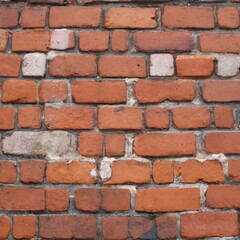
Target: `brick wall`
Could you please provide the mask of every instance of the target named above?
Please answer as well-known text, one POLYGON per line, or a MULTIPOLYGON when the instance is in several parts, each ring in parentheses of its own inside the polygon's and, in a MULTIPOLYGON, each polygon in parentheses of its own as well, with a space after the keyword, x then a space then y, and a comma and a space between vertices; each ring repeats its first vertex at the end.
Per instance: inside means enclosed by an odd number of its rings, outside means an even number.
POLYGON ((240 134, 239 130, 240 110, 240 86, 239 69, 240 65, 239 0, 162 1, 158 0, 141 1, 81 0, 47 0, 9 1, 2 0, 0 8, 0 203, 0 239, 176 239, 239 239, 240 177, 240 134))

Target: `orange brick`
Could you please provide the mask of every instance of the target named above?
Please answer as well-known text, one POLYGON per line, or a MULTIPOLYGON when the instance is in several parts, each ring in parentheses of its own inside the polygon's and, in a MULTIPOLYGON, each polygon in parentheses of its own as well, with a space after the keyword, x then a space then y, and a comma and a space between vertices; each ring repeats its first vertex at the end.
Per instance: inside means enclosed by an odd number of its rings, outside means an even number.
POLYGON ((11 107, 0 107, 0 117, 1 115, 0 122, 0 129, 3 130, 9 130, 14 129, 15 115, 15 109, 11 107))
POLYGON ((233 128, 234 126, 233 108, 230 106, 216 106, 214 109, 214 115, 215 123, 216 127, 221 128, 233 128))
POLYGON ((0 76, 3 77, 18 77, 20 72, 20 66, 21 60, 20 56, 9 54, 1 54, 0 57, 0 76))
POLYGON ((109 33, 105 31, 85 31, 79 33, 79 47, 81 51, 105 51, 108 49, 109 37, 109 33))
POLYGON ((14 238, 19 239, 27 239, 34 238, 36 231, 36 217, 31 215, 22 215, 20 216, 14 216, 13 219, 13 234, 14 238))
POLYGON ((27 8, 23 9, 21 19, 21 24, 22 28, 44 28, 46 24, 46 19, 47 7, 41 7, 37 6, 39 7, 27 8))
POLYGON ((0 216, 0 230, 1 228, 0 237, 2 239, 7 239, 10 233, 11 227, 11 223, 8 217, 2 216, 0 216))
POLYGON ((154 183, 161 184, 172 183, 174 180, 174 166, 173 162, 169 161, 155 161, 153 165, 153 177, 154 183))
POLYGON ((239 27, 239 15, 238 8, 232 7, 225 7, 223 8, 219 8, 217 12, 217 16, 219 28, 234 29, 239 27))
POLYGON ((112 50, 116 52, 120 52, 127 51, 129 46, 129 33, 127 31, 121 30, 116 30, 112 32, 111 36, 111 40, 112 50))
POLYGON ((123 134, 107 134, 105 137, 105 141, 106 147, 105 145, 106 152, 106 156, 124 156, 125 152, 125 135, 123 134))
POLYGON ((236 182, 240 182, 240 160, 238 159, 233 159, 231 160, 232 159, 228 160, 228 175, 231 181, 236 182))
POLYGON ((0 28, 14 28, 18 26, 18 18, 19 14, 17 9, 6 7, 1 7, 0 10, 0 28))
POLYGON ((0 52, 4 52, 6 50, 8 42, 9 32, 5 30, 0 30, 0 52))
POLYGON ((169 113, 167 109, 160 108, 156 107, 148 107, 146 110, 146 126, 147 128, 160 129, 168 129, 169 127, 169 113))
POLYGON ((19 108, 18 111, 18 127, 23 128, 41 128, 41 109, 38 107, 27 107, 23 108, 19 108))
POLYGON ((103 137, 102 133, 94 133, 84 132, 79 135, 78 142, 78 152, 83 156, 102 156, 103 152, 103 137))

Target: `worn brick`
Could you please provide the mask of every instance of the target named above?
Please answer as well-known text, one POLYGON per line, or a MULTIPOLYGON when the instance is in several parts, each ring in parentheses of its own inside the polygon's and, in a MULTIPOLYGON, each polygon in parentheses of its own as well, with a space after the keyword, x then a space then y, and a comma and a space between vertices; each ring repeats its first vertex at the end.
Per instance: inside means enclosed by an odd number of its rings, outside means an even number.
POLYGON ((5 238, 7 239, 10 233, 11 227, 11 223, 8 217, 2 216, 0 216, 0 237, 1 239, 5 239, 5 238))
POLYGON ((169 127, 169 119, 170 119, 168 110, 164 108, 154 107, 148 107, 146 110, 146 126, 147 128, 156 129, 168 129, 169 127))
POLYGON ((0 28, 16 28, 18 25, 18 18, 19 14, 17 9, 6 7, 1 7, 0 10, 0 28))
POLYGON ((151 60, 150 71, 150 75, 153 76, 170 76, 174 75, 174 59, 172 55, 170 54, 152 54, 150 60, 151 60))
POLYGON ((234 29, 239 27, 239 13, 237 8, 235 7, 225 7, 223 8, 219 8, 217 12, 217 16, 219 28, 234 29))
POLYGON ((176 238, 177 236, 177 220, 176 216, 160 216, 156 218, 157 232, 158 237, 161 239, 176 238))
POLYGON ((21 60, 20 56, 9 54, 1 54, 0 57, 0 76, 3 77, 18 77, 20 72, 20 66, 21 60))
POLYGON ((9 32, 5 30, 0 30, 0 52, 4 52, 6 50, 8 42, 9 34, 9 32))
POLYGON ((0 117, 1 115, 0 122, 0 129, 3 130, 9 130, 14 129, 15 117, 15 109, 11 107, 0 107, 0 117))
POLYGON ((16 214, 13 218, 13 235, 15 239, 29 239, 34 237, 36 232, 36 217, 31 215, 24 215, 18 216, 16 214))
POLYGON ((239 159, 232 159, 228 160, 228 175, 230 180, 234 182, 240 182, 240 163, 239 159))
POLYGON ((123 134, 109 134, 105 135, 105 146, 106 156, 124 156, 125 154, 125 135, 123 134))
POLYGON ((3 160, 1 160, 0 163, 0 183, 15 183, 17 180, 17 170, 14 162, 3 160))
POLYGON ((114 30, 111 35, 111 42, 112 50, 115 52, 120 52, 127 51, 129 47, 129 33, 127 31, 121 30, 114 30))
POLYGON ((153 177, 154 183, 159 184, 163 184, 172 183, 174 180, 174 166, 173 162, 167 161, 156 161, 155 163, 154 161, 152 173, 153 177))
POLYGON ((221 128, 233 128, 234 126, 233 108, 230 106, 216 106, 214 109, 214 118, 216 127, 221 128))
POLYGON ((60 30, 56 30, 52 31, 51 36, 50 45, 50 49, 60 50, 64 50, 71 49, 75 47, 75 36, 73 31, 72 30, 62 29, 60 30))
POLYGON ((41 110, 39 107, 20 107, 18 110, 18 127, 23 128, 41 128, 41 121, 42 117, 41 110))

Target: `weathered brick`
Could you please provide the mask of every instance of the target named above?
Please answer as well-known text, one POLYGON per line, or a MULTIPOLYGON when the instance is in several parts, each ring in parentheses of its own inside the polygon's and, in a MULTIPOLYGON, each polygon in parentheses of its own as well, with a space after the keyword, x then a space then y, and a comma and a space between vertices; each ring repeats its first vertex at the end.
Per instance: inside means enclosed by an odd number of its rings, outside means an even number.
POLYGON ((12 79, 8 80, 5 80, 3 86, 2 102, 5 103, 36 103, 37 101, 37 94, 38 96, 37 89, 37 85, 35 81, 29 80, 19 80, 12 79))
POLYGON ((96 239, 97 237, 97 220, 95 216, 91 215, 57 215, 53 216, 40 216, 39 221, 39 236, 46 239, 62 238, 69 239, 73 238, 82 239, 96 239))
POLYGON ((238 81, 233 81, 229 80, 225 81, 221 80, 216 80, 212 81, 207 81, 203 84, 202 89, 203 98, 205 102, 239 102, 240 100, 240 82, 238 81))
POLYGON ((24 31, 13 32, 12 35, 12 50, 16 52, 37 52, 35 51, 45 52, 48 50, 50 43, 50 32, 45 30, 22 30, 24 31))
POLYGON ((1 7, 0 10, 0 28, 14 28, 18 26, 18 16, 19 14, 17 9, 6 7, 1 7))
POLYGON ((165 6, 163 12, 162 20, 162 24, 164 27, 171 28, 186 28, 205 29, 213 29, 214 27, 214 19, 213 10, 210 8, 205 7, 185 6, 165 6))
POLYGON ((106 156, 124 156, 125 152, 125 135, 123 134, 109 134, 105 135, 105 146, 106 156))
POLYGON ((69 191, 68 189, 58 188, 49 188, 47 189, 46 190, 46 209, 47 209, 52 212, 65 211, 68 209, 69 203, 69 191))
POLYGON ((193 39, 191 33, 185 32, 174 31, 170 31, 168 32, 139 32, 135 33, 135 46, 139 51, 154 52, 170 52, 187 51, 191 51, 193 48, 195 44, 193 39))
POLYGON ((140 134, 135 137, 134 146, 134 151, 137 155, 142 156, 178 156, 191 155, 195 154, 196 150, 196 137, 194 134, 190 133, 173 133, 167 134, 153 133, 149 133, 147 134, 140 134))
POLYGON ((156 28, 157 24, 156 19, 155 9, 151 8, 135 8, 120 7, 116 8, 110 8, 106 11, 104 21, 105 19, 104 26, 107 28, 134 28, 132 29, 141 28, 156 28))
POLYGON ((84 32, 79 32, 79 47, 81 51, 105 51, 108 49, 109 39, 109 33, 106 31, 82 31, 84 32))
POLYGON ((214 118, 216 127, 221 128, 232 128, 234 127, 234 123, 233 110, 231 106, 216 106, 214 109, 214 118))
POLYGON ((216 74, 219 76, 228 77, 237 75, 239 71, 240 62, 240 58, 238 55, 232 54, 220 54, 215 57, 217 61, 217 65, 216 74))
POLYGON ((200 210, 200 190, 197 188, 162 188, 154 189, 148 188, 150 189, 145 189, 137 190, 136 196, 135 209, 136 211, 145 212, 168 212, 192 210, 200 210))
POLYGON ((4 52, 5 51, 7 47, 9 34, 8 31, 4 30, 0 30, 0 52, 4 52))
POLYGON ((177 74, 182 77, 207 77, 212 75, 214 68, 213 57, 207 56, 199 56, 183 55, 179 55, 181 56, 177 56, 176 61, 177 74))
POLYGON ((126 101, 126 86, 125 82, 121 81, 105 81, 101 82, 93 81, 74 81, 71 83, 72 91, 72 97, 74 102, 79 103, 106 103, 110 104, 117 103, 125 103, 126 101))
POLYGON ((94 114, 92 108, 81 107, 75 106, 65 106, 67 107, 55 108, 45 108, 45 112, 44 117, 45 124, 48 129, 92 129, 93 127, 94 114))
POLYGON ((118 161, 114 161, 111 165, 111 167, 112 171, 110 179, 107 181, 103 183, 105 184, 124 184, 131 183, 140 184, 149 183, 150 181, 150 163, 148 162, 142 162, 134 160, 122 160, 118 161))
POLYGON ((100 57, 98 66, 99 74, 102 77, 138 77, 142 78, 147 76, 146 64, 146 60, 144 57, 126 56, 104 56, 100 57))
POLYGON ((127 51, 129 46, 129 33, 127 31, 121 30, 116 30, 112 32, 111 37, 111 42, 112 50, 116 52, 120 52, 127 51))
POLYGON ((176 108, 172 109, 173 119, 173 123, 176 128, 183 129, 195 129, 209 127, 211 123, 210 115, 210 111, 208 108, 200 107, 185 107, 181 108, 176 108))
POLYGON ((219 28, 234 29, 239 27, 239 16, 238 9, 235 7, 225 7, 223 8, 219 8, 217 12, 217 14, 218 24, 219 28))
POLYGON ((150 75, 153 76, 170 76, 174 75, 174 59, 172 55, 168 54, 152 54, 150 60, 151 60, 150 69, 150 75))
POLYGON ((24 28, 44 28, 46 24, 46 19, 47 7, 45 6, 39 6, 37 7, 32 7, 23 9, 21 17, 21 27, 24 28))
POLYGON ((21 128, 41 128, 41 121, 42 117, 41 110, 39 107, 20 107, 18 110, 18 127, 21 128))
POLYGON ((0 117, 1 115, 0 122, 0 129, 3 130, 9 130, 14 129, 15 115, 15 109, 11 107, 0 107, 0 117))
POLYGON ((169 114, 168 110, 164 108, 154 107, 148 107, 146 110, 146 126, 147 128, 158 129, 168 129, 169 127, 169 114))
POLYGON ((19 216, 15 215, 13 218, 13 234, 14 238, 19 239, 29 239, 34 238, 36 231, 36 217, 31 215, 23 215, 19 216))
POLYGON ((15 183, 17 180, 17 170, 14 162, 2 160, 0 162, 0 183, 15 183))
POLYGON ((45 81, 41 81, 39 89, 39 99, 40 103, 47 103, 62 102, 66 102, 67 100, 68 86, 66 82, 60 81, 51 81, 43 80, 45 81))
POLYGON ((93 7, 71 6, 66 6, 64 7, 51 7, 50 11, 49 20, 49 26, 52 27, 79 27, 84 28, 91 27, 95 28, 99 26, 100 24, 100 20, 101 8, 99 7, 93 7))
POLYGON ((240 182, 240 163, 239 159, 232 159, 228 160, 228 175, 230 180, 234 182, 240 182))
POLYGON ((102 156, 103 154, 103 137, 102 133, 96 133, 86 132, 82 132, 84 133, 80 133, 78 140, 78 152, 83 156, 89 156, 87 157, 94 156, 102 156))
POLYGON ((224 33, 201 33, 200 36, 200 47, 202 52, 206 52, 225 53, 240 53, 240 47, 239 43, 240 39, 240 34, 236 33, 232 34, 224 33))
POLYGON ((47 182, 52 183, 58 184, 62 183, 69 184, 91 184, 95 183, 95 179, 94 178, 91 174, 92 171, 96 171, 96 167, 95 163, 87 162, 73 161, 69 163, 65 162, 48 163, 46 172, 47 182))
POLYGON ((94 55, 90 55, 84 54, 86 55, 71 54, 67 54, 63 56, 57 56, 50 62, 49 69, 49 74, 50 76, 59 77, 76 77, 80 76, 91 77, 96 75, 96 56, 94 55))
POLYGON ((141 130, 142 128, 142 113, 140 108, 120 107, 102 107, 104 108, 99 108, 98 113, 98 125, 99 129, 106 129, 113 130, 117 129, 130 130, 141 130))
POLYGON ((174 181, 174 166, 173 162, 169 161, 155 161, 153 165, 152 176, 153 174, 153 179, 154 183, 158 184, 162 184, 171 183, 174 181))
POLYGON ((0 57, 0 76, 3 77, 18 77, 20 72, 20 66, 21 60, 20 56, 9 54, 1 54, 0 57))
POLYGON ((29 210, 36 211, 44 210, 45 208, 45 193, 44 189, 30 188, 25 188, 21 187, 17 188, 9 187, 5 187, 0 189, 1 198, 0 199, 0 209, 2 210, 6 210, 13 211, 11 210, 21 211, 25 211, 29 210))
POLYGON ((239 154, 240 152, 240 133, 238 132, 210 132, 206 134, 205 139, 205 150, 209 153, 215 153, 234 154, 239 154))
POLYGON ((156 218, 157 232, 158 237, 161 239, 176 238, 177 236, 177 220, 176 216, 160 216, 156 218))
POLYGON ((10 233, 11 227, 11 223, 8 217, 2 216, 0 216, 0 230, 1 228, 0 234, 0 238, 3 239, 7 239, 10 233))
POLYGON ((172 101, 192 101, 195 97, 195 84, 191 82, 183 81, 155 81, 139 80, 135 87, 135 92, 137 100, 141 103, 153 103, 162 102, 167 100, 172 101))
POLYGON ((73 31, 72 30, 62 29, 60 30, 56 30, 52 31, 51 36, 50 45, 50 49, 60 50, 64 50, 71 49, 75 47, 75 36, 73 31))
POLYGON ((199 213, 187 214, 181 215, 181 236, 192 239, 194 238, 217 237, 238 236, 238 220, 237 213, 217 212, 201 212, 199 213))
POLYGON ((3 147, 2 149, 5 154, 25 156, 33 157, 36 156, 40 156, 52 159, 61 159, 65 155, 72 152, 75 148, 75 140, 73 135, 67 132, 61 131, 56 131, 50 132, 44 131, 36 132, 20 131, 16 131, 12 135, 8 137, 3 140, 3 147))
POLYGON ((33 183, 42 183, 44 179, 46 163, 45 161, 35 161, 31 160, 29 161, 21 161, 20 164, 20 181, 26 184, 33 183))

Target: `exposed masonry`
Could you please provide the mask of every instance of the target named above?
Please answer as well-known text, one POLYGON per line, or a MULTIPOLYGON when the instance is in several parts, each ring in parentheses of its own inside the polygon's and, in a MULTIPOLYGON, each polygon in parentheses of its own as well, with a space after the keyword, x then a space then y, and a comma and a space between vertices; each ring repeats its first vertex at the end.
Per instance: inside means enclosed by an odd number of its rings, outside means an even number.
POLYGON ((155 0, 148 1, 138 0, 117 1, 109 0, 30 0, 22 1, 0 0, 0 189, 0 239, 180 239, 239 240, 240 176, 240 135, 239 130, 240 112, 239 108, 240 94, 239 69, 240 65, 239 0, 191 0, 187 1, 155 0))

